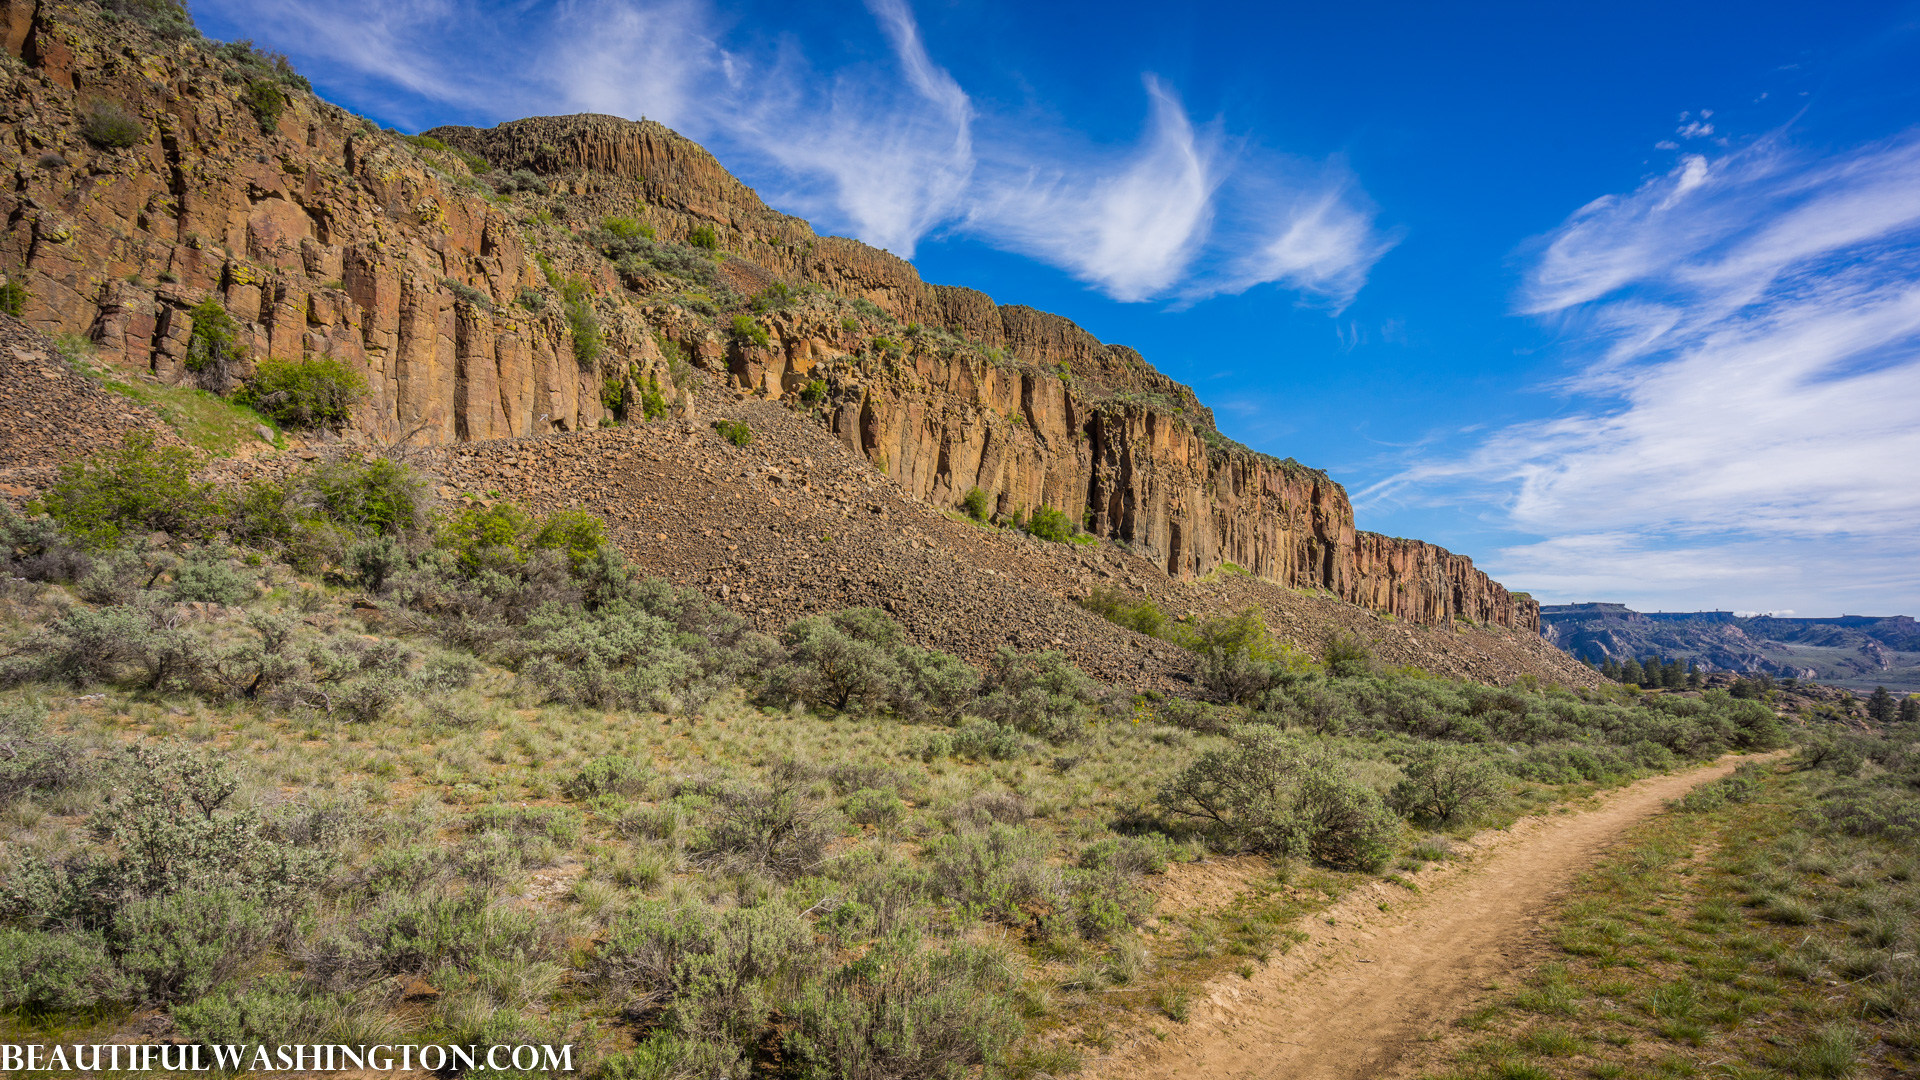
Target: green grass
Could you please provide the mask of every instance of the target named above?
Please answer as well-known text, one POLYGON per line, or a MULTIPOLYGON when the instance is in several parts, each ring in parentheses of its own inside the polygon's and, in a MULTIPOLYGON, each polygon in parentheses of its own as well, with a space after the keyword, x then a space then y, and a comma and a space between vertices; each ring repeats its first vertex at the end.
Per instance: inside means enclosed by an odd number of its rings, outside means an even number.
POLYGON ((105 376, 101 381, 104 387, 149 407, 187 443, 216 456, 228 456, 244 445, 261 440, 256 428, 262 424, 275 432, 274 446, 284 448, 285 440, 277 425, 270 419, 248 408, 206 391, 195 388, 122 381, 105 376))
POLYGON ((1454 1053, 1453 1068, 1429 1075, 1467 1080, 1516 1076, 1622 1078, 1682 1076, 1829 1078, 1909 1075, 1917 1067, 1913 951, 1919 925, 1920 893, 1911 876, 1911 852, 1893 841, 1817 834, 1822 775, 1770 769, 1754 799, 1703 813, 1671 813, 1640 828, 1609 858, 1585 875, 1552 927, 1558 959, 1535 972, 1524 988, 1500 997, 1456 1026, 1475 1034, 1454 1053))

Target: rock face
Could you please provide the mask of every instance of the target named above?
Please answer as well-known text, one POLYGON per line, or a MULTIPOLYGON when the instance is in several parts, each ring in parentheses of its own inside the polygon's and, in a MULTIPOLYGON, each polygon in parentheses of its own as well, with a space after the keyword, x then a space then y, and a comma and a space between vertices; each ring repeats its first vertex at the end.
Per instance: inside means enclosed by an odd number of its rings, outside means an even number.
POLYGON ((1357 531, 1345 490, 1317 470, 1256 454, 1219 436, 1208 408, 1130 349, 1101 342, 1068 320, 967 289, 924 283, 909 262, 771 210, 702 148, 658 124, 591 115, 521 120, 492 129, 441 128, 410 142, 302 92, 267 126, 241 102, 250 71, 201 47, 51 3, 5 7, 5 43, 25 63, 0 69, 0 164, 12 169, 0 266, 28 291, 22 317, 42 332, 86 334, 105 361, 184 383, 194 304, 216 297, 239 322, 250 359, 333 355, 363 372, 371 389, 348 436, 445 444, 593 429, 646 387, 683 415, 695 406, 684 358, 745 390, 806 408, 842 442, 926 502, 953 508, 977 487, 1003 516, 1056 508, 1184 581, 1232 564, 1283 587, 1316 590, 1418 624, 1462 620, 1536 631, 1538 607, 1437 546, 1357 531), (578 235, 610 216, 638 217, 662 242, 712 238, 721 283, 749 295, 778 282, 818 289, 808 302, 756 315, 770 337, 764 347, 728 333, 730 315, 666 277, 622 274, 578 235), (81 110, 106 99, 139 116, 144 138, 127 149, 96 149, 79 135, 81 110), (527 169, 547 191, 507 198, 472 173, 491 166, 493 177, 527 169))
MULTIPOLYGON (((243 345, 253 360, 328 353, 364 373, 372 391, 353 421, 367 438, 483 439, 593 427, 602 415, 600 366, 577 363, 567 322, 556 309, 538 313, 514 306, 521 289, 546 285, 518 227, 471 186, 464 186, 364 120, 297 92, 267 130, 199 45, 148 38, 130 24, 107 27, 87 8, 11 7, 9 42, 30 66, 0 73, 0 120, 9 135, 4 161, 16 180, 0 198, 7 225, 1 262, 28 290, 22 317, 38 330, 87 334, 108 361, 177 382, 192 380, 184 365, 195 303, 214 296, 242 326, 243 345), (81 109, 102 100, 123 104, 142 121, 143 141, 126 149, 96 149, 77 134, 81 109)), ((616 340, 608 362, 658 360, 645 336, 616 340)))

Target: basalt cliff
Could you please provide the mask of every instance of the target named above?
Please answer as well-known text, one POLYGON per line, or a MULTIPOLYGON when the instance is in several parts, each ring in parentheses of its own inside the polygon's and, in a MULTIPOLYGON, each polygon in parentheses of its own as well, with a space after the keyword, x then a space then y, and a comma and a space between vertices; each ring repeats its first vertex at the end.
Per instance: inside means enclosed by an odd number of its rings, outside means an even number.
POLYGON ((0 25, 9 59, 0 71, 0 164, 13 180, 1 196, 0 272, 21 288, 21 318, 44 333, 84 335, 99 357, 131 374, 170 383, 242 379, 259 358, 331 355, 361 372, 370 386, 345 438, 444 445, 586 432, 658 409, 690 416, 715 385, 789 405, 926 504, 955 509, 977 488, 1000 519, 1054 507, 1178 581, 1198 580, 1230 563, 1273 585, 1316 591, 1415 624, 1471 623, 1537 633, 1539 607, 1439 546, 1357 530, 1346 491, 1323 472, 1249 451, 1218 433, 1210 410, 1128 347, 1104 344, 1068 320, 962 288, 924 283, 910 263, 771 209, 699 146, 658 124, 585 114, 401 136, 315 97, 281 66, 243 46, 220 48, 85 4, 5 0, 0 25), (213 376, 188 366, 193 307, 212 297, 237 321, 247 362, 213 376), (133 119, 135 135, 118 147, 88 127, 105 109, 133 119))

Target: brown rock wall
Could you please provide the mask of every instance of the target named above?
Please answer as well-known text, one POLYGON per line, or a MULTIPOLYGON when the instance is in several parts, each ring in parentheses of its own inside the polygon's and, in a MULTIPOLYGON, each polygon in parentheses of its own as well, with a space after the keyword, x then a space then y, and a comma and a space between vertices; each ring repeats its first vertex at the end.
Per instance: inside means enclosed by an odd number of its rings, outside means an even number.
POLYGON ((634 388, 648 379, 685 406, 653 335, 670 336, 699 367, 730 373, 738 387, 789 400, 816 379, 830 388, 818 420, 917 499, 952 507, 978 487, 1003 516, 1054 506, 1182 580, 1199 579, 1232 562, 1270 583, 1321 591, 1419 623, 1466 619, 1532 630, 1538 614, 1455 555, 1428 544, 1356 532, 1344 491, 1323 474, 1224 445, 1204 404, 1128 348, 1103 343, 1069 320, 962 288, 926 284, 909 262, 771 210, 702 148, 659 125, 602 116, 532 118, 485 131, 450 127, 432 133, 505 169, 528 168, 548 178, 556 224, 490 201, 452 155, 408 147, 327 103, 296 93, 274 131, 265 132, 198 46, 143 37, 129 22, 107 26, 92 9, 0 2, 0 40, 27 65, 0 67, 0 161, 17 179, 0 197, 0 267, 29 285, 23 321, 40 331, 88 334, 108 362, 183 382, 193 306, 212 295, 226 304, 254 358, 330 355, 362 372, 370 387, 349 435, 381 441, 472 442, 595 428, 603 419, 602 381, 634 388), (776 279, 820 285, 954 337, 883 328, 906 343, 880 356, 868 330, 841 325, 845 307, 765 314, 769 345, 744 348, 672 304, 637 309, 608 264, 572 239, 571 229, 635 209, 667 239, 685 240, 696 227, 714 228, 729 259, 722 276, 744 291, 776 279), (126 150, 96 150, 77 137, 77 111, 94 95, 123 101, 142 118, 145 140, 126 150), (606 331, 606 352, 583 367, 554 287, 564 278, 584 285, 606 331))

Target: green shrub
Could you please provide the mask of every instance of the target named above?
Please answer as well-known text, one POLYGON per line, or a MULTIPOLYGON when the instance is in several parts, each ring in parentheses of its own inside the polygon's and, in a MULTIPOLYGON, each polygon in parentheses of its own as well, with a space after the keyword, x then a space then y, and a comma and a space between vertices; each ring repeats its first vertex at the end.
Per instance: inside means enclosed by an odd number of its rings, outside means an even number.
POLYGON ((776 281, 752 299, 751 306, 754 311, 762 313, 786 309, 799 294, 783 281, 776 281))
POLYGON ((442 279, 440 284, 451 292, 457 300, 486 312, 492 312, 495 308, 492 297, 483 290, 449 277, 442 279))
POLYGON ((1121 590, 1095 586, 1088 598, 1080 601, 1081 606, 1107 620, 1146 636, 1159 637, 1166 633, 1167 617, 1150 598, 1142 598, 1134 602, 1121 590))
POLYGON ((120 103, 96 99, 85 106, 81 114, 81 134, 89 142, 98 148, 113 149, 130 147, 141 141, 144 133, 140 120, 120 103))
POLYGON ((601 222, 601 228, 619 238, 630 240, 638 236, 652 241, 655 237, 655 230, 649 225, 632 218, 618 217, 608 217, 601 222))
POLYGON ((983 827, 962 828, 956 833, 934 837, 925 847, 925 864, 935 893, 975 914, 1018 925, 1028 922, 1028 907, 1051 905, 1060 890, 1057 871, 1046 863, 1052 844, 1030 828, 995 821, 983 827))
POLYGON ((816 870, 832 837, 819 809, 808 801, 794 778, 779 778, 770 786, 749 785, 726 788, 717 795, 706 819, 707 844, 704 850, 734 868, 766 874, 780 880, 792 880, 816 870))
POLYGON ((529 170, 523 168, 512 171, 506 175, 490 180, 497 193, 509 195, 521 192, 526 192, 544 195, 548 194, 548 184, 544 179, 529 170))
POLYGON ((563 554, 574 571, 579 572, 596 559, 609 546, 604 521, 596 515, 580 510, 558 510, 542 521, 530 540, 531 547, 538 550, 549 550, 563 554))
POLYGON ((1376 866, 1388 856, 1399 827, 1377 793, 1351 780, 1324 752, 1310 752, 1270 729, 1242 729, 1234 734, 1231 747, 1206 752, 1159 791, 1159 804, 1174 815, 1205 821, 1220 838, 1249 850, 1282 855, 1310 855, 1335 866, 1365 868, 1376 866))
POLYGON ((706 226, 700 226, 693 229, 689 234, 687 242, 690 246, 708 251, 717 251, 719 244, 718 235, 712 227, 706 226))
POLYGON ((992 509, 990 497, 977 486, 969 489, 962 501, 962 505, 968 516, 977 521, 983 522, 987 521, 992 509))
POLYGON ((301 360, 265 359, 236 399, 286 427, 341 429, 350 421, 352 411, 368 392, 365 378, 342 362, 327 356, 301 360))
POLYGON ((720 909, 701 904, 686 906, 664 902, 640 902, 615 924, 592 964, 595 976, 631 1014, 655 1017, 657 1027, 684 1039, 713 1042, 740 1051, 758 1037, 777 1002, 776 992, 804 977, 813 959, 812 927, 790 907, 777 900, 755 906, 720 909))
POLYGON ((636 797, 644 794, 655 776, 651 769, 632 758, 618 755, 607 755, 593 760, 579 770, 572 779, 562 785, 568 795, 578 799, 588 799, 599 796, 612 795, 636 797))
POLYGON ((184 537, 204 536, 216 526, 222 508, 214 486, 194 481, 190 475, 196 460, 190 451, 180 447, 158 447, 153 432, 130 432, 119 449, 103 451, 81 461, 61 466, 56 480, 34 506, 59 523, 70 535, 95 548, 110 547, 129 533, 157 530, 184 537))
POLYGON ((982 717, 1056 743, 1084 737, 1106 698, 1106 689, 1073 666, 1061 652, 1050 651, 1022 654, 1004 645, 990 662, 979 699, 972 703, 969 710, 982 717))
POLYGON ((237 936, 253 932, 252 902, 273 911, 325 878, 331 864, 329 855, 270 837, 255 809, 228 811, 225 806, 239 784, 217 755, 169 743, 132 746, 119 760, 107 802, 92 815, 88 826, 103 846, 76 859, 53 860, 31 852, 0 886, 0 914, 32 923, 104 931, 123 950, 143 934, 152 937, 148 964, 154 979, 167 983, 174 958, 207 955, 193 940, 167 928, 179 922, 227 921, 237 936), (150 907, 130 923, 123 917, 132 904, 186 893, 199 897, 179 905, 150 907))
POLYGON ((472 888, 455 895, 434 887, 420 892, 398 890, 384 894, 365 911, 350 930, 355 948, 348 963, 388 974, 428 973, 444 965, 470 970, 497 959, 522 965, 543 959, 553 947, 530 911, 495 903, 486 888, 472 888))
POLYGON ((120 914, 113 931, 120 969, 141 988, 146 1000, 159 1004, 195 1000, 227 979, 247 963, 253 961, 268 932, 268 918, 257 902, 231 890, 217 888, 176 892, 130 903, 120 914))
POLYGON ((103 940, 97 934, 48 932, 0 925, 0 1007, 38 1012, 73 1012, 130 998, 136 991, 111 960, 103 940))
POLYGON ((356 535, 397 536, 420 532, 427 526, 427 491, 425 481, 409 466, 391 459, 348 457, 308 469, 294 477, 294 498, 329 521, 356 535))
POLYGON ((145 26, 169 41, 198 39, 200 35, 184 5, 180 0, 110 0, 99 5, 110 20, 116 17, 130 20, 145 26))
POLYGON ((0 312, 17 318, 23 316, 25 303, 30 295, 24 284, 15 277, 10 276, 4 284, 0 284, 0 312))
POLYGON ((243 357, 244 351, 238 343, 238 326, 216 297, 208 297, 189 311, 191 327, 184 367, 198 375, 215 390, 223 392, 229 386, 231 365, 243 357))
POLYGON ((732 317, 731 334, 734 340, 742 346, 765 347, 771 342, 768 332, 758 321, 745 314, 739 314, 732 317))
POLYGON ((1042 540, 1061 543, 1070 542, 1080 531, 1071 518, 1061 511, 1042 504, 1033 514, 1027 525, 1027 531, 1032 535, 1042 540))
POLYGON ((975 717, 964 721, 949 734, 937 736, 931 741, 923 755, 928 758, 948 755, 979 760, 992 759, 1004 760, 1016 757, 1022 753, 1026 744, 1019 729, 975 717))
POLYGON ((886 712, 909 717, 949 714, 969 698, 977 677, 970 667, 952 656, 912 645, 896 622, 879 609, 859 608, 794 621, 781 635, 785 661, 769 673, 762 698, 778 702, 799 700, 817 709, 836 712, 886 712))
POLYGON ((649 375, 645 384, 641 389, 640 404, 642 417, 648 421, 666 418, 670 412, 668 403, 654 375, 649 375))
POLYGON ((224 987, 195 1001, 178 1003, 169 1010, 169 1018, 183 1035, 205 1045, 255 1044, 277 1045, 313 1041, 320 1034, 335 1003, 324 996, 312 997, 303 992, 295 975, 277 974, 261 978, 245 988, 224 987))
POLYGON ((579 296, 565 298, 564 307, 571 333, 573 353, 579 366, 584 369, 591 366, 604 350, 604 334, 593 307, 591 298, 583 294, 579 296))
POLYGON ((1015 988, 1011 971, 998 955, 980 946, 961 944, 944 951, 931 950, 915 933, 903 932, 888 937, 823 980, 809 985, 793 1005, 782 1046, 796 1076, 817 1080, 836 1080, 843 1077, 887 1077, 902 1080, 948 1080, 995 1061, 1023 1030, 1010 994, 1015 988))
POLYGON ((15 701, 0 705, 0 802, 7 802, 27 793, 59 791, 79 783, 87 774, 87 766, 78 749, 70 740, 45 732, 45 708, 33 702, 15 701))
POLYGON ((1113 836, 1094 842, 1083 849, 1077 864, 1084 869, 1129 874, 1159 874, 1164 872, 1169 862, 1169 844, 1163 835, 1156 833, 1142 837, 1128 836, 1113 836))
POLYGON ((1244 648, 1231 651, 1217 651, 1201 656, 1198 672, 1198 681, 1209 700, 1223 704, 1249 707, 1257 711, 1268 711, 1281 701, 1274 691, 1298 678, 1298 673, 1283 663, 1260 659, 1244 648))
POLYGON ((1499 773, 1491 764, 1459 748, 1428 744, 1419 746, 1402 765, 1403 776, 1390 793, 1390 803, 1403 814, 1443 822, 1472 817, 1497 802, 1504 788, 1499 773))
POLYGON ((242 96, 242 102, 254 115, 262 133, 270 135, 276 133, 278 122, 288 103, 287 96, 275 80, 264 78, 256 78, 248 82, 242 96))
POLYGON ((816 405, 826 400, 828 393, 828 387, 824 380, 815 378, 807 382, 799 393, 799 399, 803 404, 811 406, 816 405))
POLYGON ((861 788, 848 795, 843 801, 842 808, 848 819, 857 824, 874 826, 883 830, 889 829, 898 824, 907 811, 906 804, 895 791, 872 788, 861 788))
POLYGON ((213 547, 203 547, 190 552, 174 570, 168 594, 175 602, 210 602, 224 604, 236 604, 255 595, 254 583, 249 577, 235 570, 225 552, 213 547))
POLYGON ((524 561, 538 522, 516 503, 503 500, 490 505, 473 505, 458 511, 441 521, 435 543, 454 554, 463 570, 472 575, 489 566, 516 564, 524 561))
POLYGON ((722 419, 714 421, 713 428, 723 440, 737 447, 745 447, 753 441, 753 432, 748 422, 722 419))
POLYGON ((1373 654, 1371 648, 1358 634, 1350 632, 1333 632, 1328 635, 1324 642, 1323 663, 1329 675, 1345 678, 1357 677, 1371 673, 1373 665, 1373 654))

